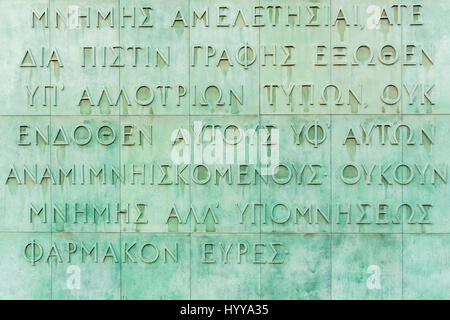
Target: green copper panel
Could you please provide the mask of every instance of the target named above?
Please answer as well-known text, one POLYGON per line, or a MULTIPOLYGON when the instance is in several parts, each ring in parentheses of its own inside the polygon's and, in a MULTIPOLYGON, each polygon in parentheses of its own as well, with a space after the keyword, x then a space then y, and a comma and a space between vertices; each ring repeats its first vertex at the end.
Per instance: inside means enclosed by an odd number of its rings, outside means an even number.
POLYGON ((79 0, 0 0, 1 41, 0 118, 0 299, 448 299, 450 290, 448 170, 450 122, 449 102, 450 36, 447 24, 450 7, 448 0, 357 1, 339 0, 187 0, 79 0))

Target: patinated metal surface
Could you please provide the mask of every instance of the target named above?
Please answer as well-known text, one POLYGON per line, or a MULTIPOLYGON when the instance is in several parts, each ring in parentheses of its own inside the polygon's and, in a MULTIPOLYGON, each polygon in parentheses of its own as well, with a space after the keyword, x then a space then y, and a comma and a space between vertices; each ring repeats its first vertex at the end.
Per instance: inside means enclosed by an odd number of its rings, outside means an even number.
POLYGON ((450 59, 449 1, 333 0, 240 1, 176 0, 79 0, 0 0, 1 44, 0 114, 2 155, 0 162, 0 298, 29 299, 450 299, 450 226, 448 172, 450 113, 450 59))

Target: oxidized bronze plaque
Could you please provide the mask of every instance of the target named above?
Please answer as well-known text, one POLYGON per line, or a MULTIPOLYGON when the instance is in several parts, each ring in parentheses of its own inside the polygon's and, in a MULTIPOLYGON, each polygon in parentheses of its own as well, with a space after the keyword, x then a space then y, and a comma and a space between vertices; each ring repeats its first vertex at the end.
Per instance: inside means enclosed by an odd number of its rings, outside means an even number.
POLYGON ((450 55, 449 1, 250 0, 246 1, 174 0, 49 0, 0 0, 1 73, 0 142, 3 150, 0 162, 0 299, 450 299, 450 227, 448 171, 450 120, 450 55))

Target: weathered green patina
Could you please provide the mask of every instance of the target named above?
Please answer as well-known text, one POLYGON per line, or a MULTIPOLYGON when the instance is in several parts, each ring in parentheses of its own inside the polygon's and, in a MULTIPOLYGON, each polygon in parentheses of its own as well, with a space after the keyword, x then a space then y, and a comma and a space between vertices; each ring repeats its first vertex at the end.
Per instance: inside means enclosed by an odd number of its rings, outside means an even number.
POLYGON ((218 1, 206 0, 77 0, 0 0, 1 77, 0 82, 0 145, 3 149, 0 165, 0 299, 450 299, 450 227, 448 169, 450 122, 450 30, 448 26, 449 0, 422 1, 418 0, 279 0, 218 1))

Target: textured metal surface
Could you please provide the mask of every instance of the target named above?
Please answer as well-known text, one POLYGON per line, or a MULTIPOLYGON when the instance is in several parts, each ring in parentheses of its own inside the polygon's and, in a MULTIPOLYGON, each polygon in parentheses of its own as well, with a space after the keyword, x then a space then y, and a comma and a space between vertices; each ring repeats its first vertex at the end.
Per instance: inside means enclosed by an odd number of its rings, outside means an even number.
POLYGON ((222 1, 192 0, 138 1, 0 0, 1 43, 0 114, 0 299, 446 299, 450 298, 450 229, 448 171, 450 120, 449 2, 445 0, 422 1, 350 0, 222 1))

